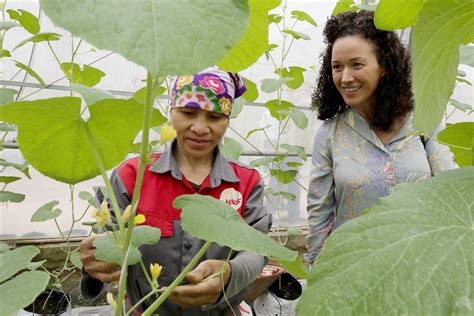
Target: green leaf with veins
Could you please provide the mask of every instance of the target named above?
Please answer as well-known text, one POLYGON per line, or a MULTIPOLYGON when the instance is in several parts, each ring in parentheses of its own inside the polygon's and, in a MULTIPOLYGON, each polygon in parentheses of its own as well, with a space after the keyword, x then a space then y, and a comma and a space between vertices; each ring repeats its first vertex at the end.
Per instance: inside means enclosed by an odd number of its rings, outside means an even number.
MULTIPOLYGON (((85 122, 81 116, 81 99, 72 97, 62 97, 42 100, 14 102, 0 107, 0 116, 6 121, 19 127, 18 140, 22 153, 27 161, 36 169, 45 175, 59 181, 74 184, 94 177, 100 174, 90 142, 89 137, 94 139, 101 154, 104 166, 108 171, 124 159, 131 149, 133 141, 142 127, 143 105, 133 100, 110 99, 102 100, 89 106, 90 118, 85 122)), ((159 125, 167 121, 156 108, 153 112, 152 126, 159 125)))
MULTIPOLYGON (((96 249, 95 256, 98 260, 110 263, 115 263, 119 265, 123 263, 124 258, 122 249, 120 247, 114 239, 107 235, 103 235, 93 241, 93 244, 96 249)), ((130 244, 130 249, 128 258, 127 265, 131 265, 135 264, 139 262, 141 258, 141 254, 139 250, 132 244, 130 244)))
POLYGON ((417 23, 414 27, 412 32, 413 56, 413 87, 416 105, 414 111, 414 128, 428 134, 435 130, 443 116, 449 99, 454 89, 459 61, 459 45, 474 41, 474 32, 471 31, 474 24, 474 1, 454 0, 445 0, 441 1, 427 0, 420 12, 417 23))
POLYGON ((134 246, 138 248, 139 246, 144 245, 153 245, 159 242, 161 236, 161 232, 160 229, 149 226, 136 226, 135 228, 134 226, 131 242, 134 246))
POLYGON ((12 315, 14 314, 23 308, 31 304, 40 293, 45 289, 48 284, 50 276, 47 272, 41 271, 27 271, 4 283, 0 284, 0 303, 0 309, 4 315, 12 315))
POLYGON ((230 71, 236 72, 247 68, 256 62, 267 49, 268 47, 268 21, 267 19, 268 11, 276 7, 280 4, 281 0, 248 0, 249 10, 249 20, 245 32, 237 43, 234 44, 227 53, 217 64, 220 68, 230 71))
POLYGON ((474 244, 472 194, 474 190, 474 167, 466 167, 440 173, 433 180, 414 183, 399 184, 388 197, 382 198, 373 206, 368 214, 349 221, 332 232, 321 252, 313 265, 306 289, 297 306, 297 315, 402 315, 467 315, 472 313, 471 299, 474 280, 471 275, 474 259, 471 249, 474 244))
POLYGON ((474 149, 474 122, 462 122, 458 123, 449 125, 437 135, 437 139, 449 145, 450 149, 455 156, 454 157, 457 164, 461 167, 468 166, 472 166, 474 157, 473 155, 474 149))
POLYGON ((399 0, 381 0, 376 9, 374 15, 374 23, 377 28, 384 30, 396 30, 403 29, 415 25, 419 14, 426 0, 412 0, 404 2, 400 2, 399 0))
POLYGON ((64 0, 40 0, 41 7, 54 24, 69 31, 74 35, 83 39, 97 48, 114 51, 137 64, 143 66, 155 76, 191 74, 218 63, 241 37, 248 23, 249 13, 249 5, 247 1, 223 0, 216 1, 200 0, 162 1, 157 0, 141 1, 116 0, 112 6, 109 1, 94 0, 88 1, 64 0))
POLYGON ((9 251, 0 254, 0 283, 10 278, 15 275, 20 271, 27 268, 33 258, 40 252, 39 249, 33 246, 25 246, 23 247, 19 247, 9 251))
POLYGON ((265 234, 248 225, 242 218, 237 211, 225 203, 210 196, 196 195, 183 195, 176 198, 173 202, 173 207, 182 209, 181 217, 183 229, 190 234, 201 239, 211 241, 223 246, 227 246, 237 251, 246 250, 259 254, 283 260, 291 261, 295 260, 297 256, 297 252, 289 250, 265 234))

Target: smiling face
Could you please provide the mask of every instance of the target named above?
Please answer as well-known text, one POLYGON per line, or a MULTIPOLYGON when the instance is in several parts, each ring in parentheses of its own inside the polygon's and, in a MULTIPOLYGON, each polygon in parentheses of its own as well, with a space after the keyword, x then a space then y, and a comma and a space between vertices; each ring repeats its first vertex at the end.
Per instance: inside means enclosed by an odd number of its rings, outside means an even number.
POLYGON ((359 36, 347 36, 338 39, 334 42, 331 59, 332 73, 333 82, 347 105, 354 107, 362 114, 370 110, 370 106, 375 102, 375 91, 383 74, 383 70, 377 60, 372 42, 359 36))
POLYGON ((171 113, 171 122, 177 134, 178 152, 189 158, 198 159, 207 159, 212 157, 214 148, 218 145, 228 127, 229 121, 223 114, 199 109, 187 108, 174 108, 171 113))

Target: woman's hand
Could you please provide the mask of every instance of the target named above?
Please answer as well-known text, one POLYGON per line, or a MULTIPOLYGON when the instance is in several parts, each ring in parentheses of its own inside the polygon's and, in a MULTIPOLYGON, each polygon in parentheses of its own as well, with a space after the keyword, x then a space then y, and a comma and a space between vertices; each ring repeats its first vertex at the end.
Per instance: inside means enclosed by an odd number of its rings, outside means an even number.
POLYGON ((170 296, 171 300, 183 308, 213 304, 217 301, 224 288, 229 281, 231 276, 231 266, 227 261, 210 259, 202 262, 192 271, 187 274, 187 278, 191 284, 176 287, 170 296))
POLYGON ((101 281, 106 283, 119 280, 120 276, 120 266, 116 264, 112 263, 108 263, 100 261, 95 258, 95 248, 93 245, 93 241, 100 236, 89 236, 83 240, 80 244, 80 258, 83 264, 84 270, 93 278, 101 281))

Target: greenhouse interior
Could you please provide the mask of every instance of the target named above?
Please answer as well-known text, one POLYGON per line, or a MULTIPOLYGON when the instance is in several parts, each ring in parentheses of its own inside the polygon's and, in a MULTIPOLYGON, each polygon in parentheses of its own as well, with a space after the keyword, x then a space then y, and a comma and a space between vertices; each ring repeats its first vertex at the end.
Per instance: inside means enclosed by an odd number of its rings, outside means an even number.
POLYGON ((473 117, 474 91, 474 0, 324 0, 83 0, 0 0, 0 134, 0 185, 0 315, 474 315, 474 126, 473 117))

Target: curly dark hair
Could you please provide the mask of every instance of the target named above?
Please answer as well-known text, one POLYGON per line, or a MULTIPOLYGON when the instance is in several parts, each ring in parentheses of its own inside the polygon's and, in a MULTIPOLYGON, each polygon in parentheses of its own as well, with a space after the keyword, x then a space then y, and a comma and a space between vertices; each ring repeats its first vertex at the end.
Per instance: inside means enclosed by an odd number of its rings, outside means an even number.
POLYGON ((370 126, 388 131, 395 119, 404 116, 413 110, 414 99, 411 84, 411 67, 410 54, 407 48, 403 45, 395 32, 376 29, 373 18, 375 14, 371 11, 362 10, 357 12, 345 12, 330 18, 327 22, 323 32, 327 46, 318 80, 316 88, 312 95, 312 107, 317 110, 318 118, 322 120, 327 120, 333 118, 344 111, 347 107, 341 95, 338 91, 332 79, 331 57, 334 43, 339 38, 349 36, 360 36, 372 42, 378 62, 384 72, 375 91, 376 104, 372 104, 372 116, 369 121, 370 126))

